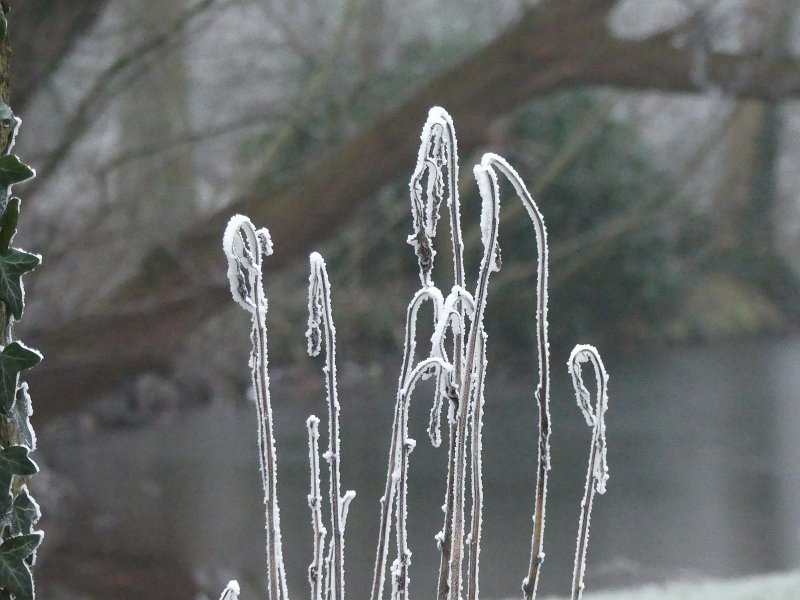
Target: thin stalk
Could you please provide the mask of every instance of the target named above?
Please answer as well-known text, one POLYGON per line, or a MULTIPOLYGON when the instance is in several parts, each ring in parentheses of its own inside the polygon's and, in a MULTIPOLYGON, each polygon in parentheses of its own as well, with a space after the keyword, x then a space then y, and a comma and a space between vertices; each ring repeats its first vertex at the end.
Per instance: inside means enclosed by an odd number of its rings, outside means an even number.
POLYGON ((309 301, 308 353, 314 357, 321 351, 321 342, 320 329, 324 334, 326 353, 325 374, 329 416, 329 447, 324 456, 328 462, 330 474, 329 489, 332 535, 332 559, 330 575, 330 600, 344 600, 344 526, 349 502, 356 493, 350 490, 343 497, 341 493, 339 420, 340 406, 338 399, 335 354, 336 348, 335 329, 332 314, 329 279, 323 258, 317 252, 310 254, 309 301))
POLYGON ((401 402, 400 421, 400 429, 402 450, 401 461, 397 481, 398 490, 397 499, 397 540, 398 556, 394 562, 392 570, 393 578, 393 600, 408 600, 408 592, 409 578, 408 573, 411 557, 411 553, 407 541, 407 488, 409 456, 417 442, 408 436, 408 418, 411 396, 417 382, 430 376, 432 369, 436 369, 439 375, 452 371, 452 366, 438 357, 431 357, 422 361, 414 368, 400 393, 401 402))
POLYGON ((322 591, 324 568, 324 549, 327 532, 323 524, 322 511, 322 500, 320 486, 319 441, 319 419, 313 415, 307 419, 307 425, 309 440, 310 490, 308 501, 312 516, 313 544, 313 558, 309 568, 309 582, 311 590, 311 600, 322 600, 322 591))
POLYGON ((462 581, 462 561, 464 546, 464 513, 466 454, 468 433, 469 403, 475 381, 473 376, 479 333, 482 329, 483 316, 487 298, 489 277, 491 272, 496 269, 497 238, 499 215, 499 196, 496 175, 492 169, 479 165, 474 169, 483 201, 484 212, 489 217, 481 222, 486 223, 484 245, 484 251, 475 294, 475 312, 469 332, 463 380, 459 396, 459 408, 456 424, 455 456, 452 463, 453 495, 452 534, 450 541, 450 557, 448 587, 451 600, 456 600, 460 597, 462 581))
POLYGON ((397 481, 394 475, 397 469, 398 448, 402 437, 401 429, 403 421, 401 417, 402 407, 402 391, 408 381, 416 351, 416 328, 418 311, 425 301, 430 300, 433 305, 433 321, 437 323, 443 302, 441 292, 432 286, 419 289, 409 304, 407 312, 403 364, 402 364, 397 393, 384 494, 381 500, 381 514, 377 549, 371 596, 372 600, 376 600, 382 597, 384 584, 393 506, 397 481))
MULTIPOLYGON (((463 240, 460 225, 460 208, 458 196, 458 156, 456 135, 450 115, 441 107, 434 107, 430 111, 422 132, 417 164, 409 184, 414 232, 407 240, 415 249, 420 264, 420 278, 423 286, 433 286, 432 274, 435 252, 432 246, 432 239, 436 234, 436 226, 439 216, 439 208, 446 191, 450 217, 450 226, 453 255, 454 285, 464 289, 463 254, 463 240)), ((441 551, 438 599, 445 600, 448 595, 449 556, 453 507, 452 496, 456 430, 455 420, 450 421, 449 464, 444 506, 445 514, 442 530, 436 537, 441 551)), ((459 331, 454 334, 453 345, 454 387, 450 392, 455 392, 462 377, 463 349, 463 333, 459 331)), ((372 600, 378 600, 376 593, 380 591, 374 581, 372 600)), ((450 393, 451 404, 458 398, 457 393, 450 393)), ((463 307, 459 306, 459 312, 463 323, 463 307)), ((455 408, 451 405, 450 412, 455 408)))
POLYGON ((572 600, 580 600, 585 587, 584 580, 591 514, 595 492, 605 494, 608 476, 605 429, 605 415, 607 408, 607 390, 608 376, 598 351, 591 345, 577 345, 573 350, 567 363, 572 379, 578 405, 582 411, 587 423, 593 430, 586 482, 581 506, 572 585, 572 600), (590 395, 583 383, 581 371, 581 363, 592 362, 597 388, 597 408, 593 411, 590 402, 590 395))
POLYGON ((267 229, 256 229, 247 217, 236 215, 230 220, 223 238, 223 246, 228 262, 228 276, 233 299, 252 314, 252 337, 253 349, 251 357, 252 378, 256 396, 258 427, 259 460, 265 497, 265 517, 267 568, 270 600, 288 600, 282 554, 278 500, 276 491, 277 465, 274 441, 269 386, 266 318, 267 302, 262 283, 262 257, 272 254, 272 243, 267 229))
POLYGON ((531 600, 535 597, 541 568, 544 558, 543 541, 548 473, 550 469, 550 443, 551 425, 549 408, 550 386, 548 329, 547 313, 548 307, 548 256, 547 233, 543 217, 518 174, 503 158, 494 154, 485 154, 481 163, 487 170, 499 169, 512 184, 519 198, 527 210, 535 229, 537 244, 537 289, 536 312, 537 349, 539 380, 535 394, 538 410, 538 462, 531 548, 531 557, 527 575, 523 581, 522 587, 526 600, 531 600))
MULTIPOLYGON (((438 119, 444 136, 447 170, 447 205, 449 210, 451 241, 452 245, 454 286, 465 289, 465 278, 463 264, 464 245, 460 221, 460 206, 458 182, 458 151, 455 130, 451 116, 443 108, 435 107, 430 112, 429 119, 434 118, 438 119)), ((452 519, 454 504, 452 495, 457 431, 456 422, 450 421, 450 440, 448 458, 448 478, 444 505, 445 513, 440 545, 441 551, 437 600, 445 600, 449 594, 450 551, 452 534, 452 519)), ((457 385, 462 381, 464 342, 462 329, 453 333, 453 364, 454 370, 452 378, 457 385)), ((463 304, 458 309, 462 324, 464 320, 463 304)))
POLYGON ((482 434, 485 374, 486 366, 486 350, 487 336, 485 332, 481 332, 481 342, 479 348, 479 355, 476 363, 478 368, 477 373, 478 379, 475 390, 472 409, 472 448, 471 452, 472 460, 471 472, 472 476, 472 520, 469 538, 469 562, 467 600, 477 600, 479 593, 479 574, 480 542, 482 530, 483 485, 482 478, 482 434))

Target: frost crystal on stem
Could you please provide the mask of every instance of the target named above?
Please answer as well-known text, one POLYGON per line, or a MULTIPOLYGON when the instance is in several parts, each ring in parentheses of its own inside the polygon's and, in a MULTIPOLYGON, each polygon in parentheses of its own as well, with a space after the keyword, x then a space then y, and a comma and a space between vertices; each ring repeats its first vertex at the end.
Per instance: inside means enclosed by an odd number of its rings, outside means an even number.
POLYGON ((598 351, 591 345, 577 345, 573 350, 567 363, 572 379, 578 405, 593 432, 587 476, 580 514, 572 587, 572 600, 581 600, 584 588, 584 577, 589 536, 589 529, 595 491, 604 495, 608 478, 608 470, 606 452, 605 417, 608 402, 607 393, 608 376, 598 351), (590 394, 583 382, 581 364, 591 362, 596 380, 597 392, 597 408, 593 411, 590 401, 590 394))

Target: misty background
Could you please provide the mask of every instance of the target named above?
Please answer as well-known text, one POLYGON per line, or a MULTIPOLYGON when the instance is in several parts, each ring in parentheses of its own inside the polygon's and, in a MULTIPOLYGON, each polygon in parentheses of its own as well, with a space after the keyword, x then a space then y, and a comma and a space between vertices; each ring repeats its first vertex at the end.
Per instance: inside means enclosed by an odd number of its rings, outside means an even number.
MULTIPOLYGON (((229 216, 240 211, 271 231, 276 253, 265 261, 272 390, 278 440, 279 486, 290 590, 303 595, 311 545, 305 418, 325 411, 321 364, 305 355, 308 252, 318 250, 328 261, 338 336, 344 485, 357 491, 346 529, 348 596, 366 599, 371 572, 407 303, 418 286, 417 261, 405 238, 412 232, 407 188, 428 108, 440 104, 452 114, 458 136, 468 282, 475 279, 479 257, 479 200, 470 169, 487 150, 503 155, 521 173, 546 220, 550 244, 550 334, 553 353, 553 466, 541 593, 567 593, 590 434, 573 399, 564 364, 574 343, 596 344, 610 372, 608 493, 596 498, 587 568, 588 590, 788 571, 800 568, 800 106, 800 4, 793 0, 496 0, 31 0, 11 4, 12 106, 23 121, 15 152, 39 171, 36 179, 16 189, 24 200, 17 245, 43 255, 43 265, 26 279, 27 307, 18 333, 46 357, 29 375, 44 475, 34 478, 46 533, 36 569, 37 589, 44 598, 214 599, 228 578, 239 577, 246 597, 264 596, 263 514, 257 466, 255 412, 248 390, 249 318, 230 299, 220 238, 229 216)), ((503 267, 493 278, 488 304, 489 362, 485 435, 486 514, 481 587, 487 599, 517 595, 528 560, 536 449, 534 318, 535 239, 521 207, 509 200, 501 207, 503 267)), ((424 441, 430 390, 420 387, 411 426, 418 443, 411 470, 412 595, 432 596, 438 562, 433 536, 440 527, 446 457, 424 441)), ((437 271, 446 289, 448 240, 441 225, 437 271)))

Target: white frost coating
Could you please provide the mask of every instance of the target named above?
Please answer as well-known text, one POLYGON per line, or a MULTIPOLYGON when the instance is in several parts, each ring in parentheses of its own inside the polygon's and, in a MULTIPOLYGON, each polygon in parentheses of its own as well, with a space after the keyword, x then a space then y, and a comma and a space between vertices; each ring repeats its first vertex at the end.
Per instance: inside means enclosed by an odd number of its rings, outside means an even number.
POLYGON ((235 215, 230 219, 223 236, 223 247, 228 263, 227 273, 232 296, 244 309, 252 313, 254 309, 254 289, 255 281, 261 279, 262 255, 268 255, 272 253, 272 243, 268 230, 264 228, 256 230, 250 219, 242 215, 235 215))
POLYGON ((348 490, 345 494, 340 500, 339 506, 340 516, 340 522, 341 530, 342 534, 344 534, 346 523, 347 518, 351 501, 356 497, 356 492, 353 490, 348 490))
POLYGON ((341 494, 339 421, 340 407, 338 399, 336 368, 336 330, 333 322, 330 284, 325 263, 321 255, 315 252, 310 255, 309 298, 309 328, 306 334, 308 338, 308 352, 313 356, 320 352, 323 337, 325 342, 326 354, 325 365, 323 369, 325 376, 329 423, 328 428, 329 448, 323 456, 329 463, 329 493, 332 536, 330 544, 332 562, 328 574, 330 578, 330 586, 326 600, 344 600, 344 537, 343 514, 354 494, 347 493, 343 498, 341 494))
POLYGON ((416 441, 408 436, 408 417, 410 400, 417 382, 427 373, 434 369, 440 372, 448 372, 452 370, 452 366, 439 358, 427 358, 416 365, 409 375, 400 393, 401 403, 401 409, 399 415, 399 443, 401 451, 400 474, 396 482, 397 488, 396 532, 397 540, 397 557, 392 566, 393 574, 393 582, 392 595, 393 600, 406 600, 408 596, 408 586, 410 579, 408 573, 410 562, 411 552, 408 546, 407 517, 407 486, 409 457, 416 445, 416 441))
POLYGON ((480 221, 481 239, 485 248, 489 246, 494 238, 495 247, 492 252, 490 261, 490 269, 495 272, 500 270, 499 258, 499 247, 496 240, 498 223, 497 219, 498 203, 494 200, 497 195, 493 191, 492 184, 497 187, 496 175, 482 165, 474 165, 473 172, 479 188, 480 195, 482 199, 480 221))
MULTIPOLYGON (((415 249, 420 264, 420 276, 423 286, 432 285, 431 273, 436 252, 433 248, 432 241, 436 234, 440 206, 447 190, 447 202, 452 214, 454 207, 457 215, 457 202, 453 202, 453 198, 457 193, 458 169, 457 162, 457 143, 451 117, 445 110, 439 107, 433 107, 430 112, 421 132, 417 163, 409 184, 412 212, 413 234, 409 235, 408 241, 415 249)), ((451 229, 455 223, 461 240, 458 219, 451 219, 451 229)))
POLYGON ((481 548, 483 501, 482 459, 482 437, 483 415, 485 400, 485 375, 487 367, 486 350, 488 336, 485 331, 481 329, 478 353, 475 359, 475 369, 477 373, 477 379, 471 399, 471 408, 472 420, 471 424, 472 448, 471 452, 472 462, 471 470, 472 480, 472 521, 466 544, 469 549, 469 563, 467 600, 477 600, 479 596, 479 564, 481 548))
POLYGON ((266 319, 267 302, 262 283, 262 256, 272 249, 267 229, 256 230, 251 221, 243 215, 235 215, 228 223, 223 238, 223 247, 228 263, 228 276, 232 295, 235 301, 252 315, 251 337, 253 346, 250 363, 253 386, 255 392, 258 424, 259 461, 264 493, 267 569, 269 588, 269 600, 288 600, 282 552, 282 542, 280 528, 280 512, 276 490, 277 480, 277 462, 273 431, 273 422, 269 386, 266 319))
POLYGON ((236 580, 231 580, 227 585, 220 598, 220 600, 238 600, 240 592, 240 586, 236 580))
MULTIPOLYGON (((17 391, 17 394, 22 396, 22 402, 24 403, 25 411, 25 416, 29 419, 33 416, 33 411, 32 402, 29 393, 29 387, 27 382, 21 382, 17 391)), ((27 432, 31 439, 31 444, 30 451, 35 451, 37 448, 37 437, 34 428, 29 426, 27 432)), ((19 402, 18 398, 17 402, 19 402)))
MULTIPOLYGON (((539 414, 539 454, 530 563, 528 573, 523 582, 523 589, 526 600, 535 598, 543 555, 543 541, 548 473, 550 469, 550 426, 551 422, 549 406, 550 392, 549 351, 547 314, 548 308, 548 256, 547 233, 543 217, 517 172, 502 157, 488 152, 482 158, 481 167, 491 174, 497 169, 502 172, 512 184, 517 195, 525 207, 534 226, 538 249, 536 311, 539 382, 535 393, 539 414)), ((475 311, 480 313, 481 309, 475 311)))
POLYGON ((310 265, 308 303, 308 326, 306 334, 307 342, 307 351, 310 356, 317 356, 321 350, 322 342, 322 333, 320 328, 323 320, 323 311, 322 292, 319 288, 322 283, 322 278, 321 274, 325 269, 325 264, 321 255, 316 252, 312 252, 309 257, 310 265))
POLYGON ((605 426, 605 414, 607 410, 607 387, 609 378, 599 353, 596 348, 590 345, 578 345, 573 349, 568 362, 568 368, 572 379, 578 405, 581 410, 588 425, 594 428, 593 441, 597 454, 592 474, 596 491, 601 494, 605 493, 606 483, 609 477, 608 473, 605 426), (591 362, 594 371, 598 393, 598 408, 596 413, 592 408, 590 402, 590 394, 583 382, 581 364, 591 362))
POLYGON ((307 420, 307 425, 309 440, 310 490, 308 501, 311 512, 311 516, 313 535, 313 558, 308 571, 308 578, 311 591, 311 600, 321 600, 324 571, 324 550, 327 531, 323 524, 322 511, 322 500, 320 488, 319 441, 319 419, 312 414, 307 420))
MULTIPOLYGON (((385 490, 381 503, 381 514, 371 599, 376 600, 382 598, 389 547, 389 541, 392 527, 395 496, 401 476, 401 430, 403 422, 404 399, 402 395, 402 391, 410 376, 415 358, 417 344, 416 333, 419 310, 426 301, 430 301, 433 309, 433 322, 435 326, 442 312, 444 301, 440 290, 432 285, 428 285, 417 291, 410 302, 407 309, 403 358, 398 384, 387 471, 385 490)), ((434 397, 434 412, 440 399, 439 392, 443 383, 439 374, 434 397)))
POLYGON ((585 488, 580 512, 572 588, 572 600, 580 600, 585 587, 584 580, 592 506, 595 492, 604 494, 608 475, 605 433, 605 415, 607 408, 607 390, 608 376, 598 351, 591 345, 577 345, 573 350, 567 363, 572 379, 578 405, 593 432, 585 488), (597 387, 597 409, 593 410, 590 403, 590 395, 584 384, 582 376, 582 363, 592 363, 597 387))

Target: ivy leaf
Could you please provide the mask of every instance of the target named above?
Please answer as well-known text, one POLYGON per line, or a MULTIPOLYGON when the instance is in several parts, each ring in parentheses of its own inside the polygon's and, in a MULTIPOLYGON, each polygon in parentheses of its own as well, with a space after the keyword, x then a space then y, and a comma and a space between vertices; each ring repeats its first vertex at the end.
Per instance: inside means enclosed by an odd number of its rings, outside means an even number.
POLYGON ((12 185, 31 179, 35 176, 35 172, 32 168, 25 164, 15 155, 11 154, 0 156, 0 188, 7 188, 12 185))
POLYGON ((16 427, 20 443, 28 448, 32 451, 36 450, 37 442, 36 436, 30 421, 33 412, 31 399, 28 393, 28 384, 24 382, 19 385, 16 394, 16 400, 11 410, 10 416, 16 427))
POLYGON ((5 302, 10 312, 18 321, 21 317, 24 307, 24 289, 21 276, 34 269, 42 262, 39 255, 12 248, 0 254, 0 300, 5 302))
POLYGON ((0 494, 0 528, 4 528, 10 524, 12 519, 13 500, 10 492, 6 494, 0 494))
POLYGON ((16 600, 34 600, 33 581, 29 566, 25 561, 36 549, 40 544, 43 537, 42 531, 35 533, 13 537, 6 540, 0 546, 0 584, 15 595, 16 600))
POLYGON ((13 535, 23 535, 31 533, 34 525, 38 522, 41 517, 41 511, 39 505, 28 492, 27 486, 23 485, 13 502, 10 518, 10 527, 13 535))
POLYGON ((37 473, 39 469, 35 462, 29 458, 29 449, 23 446, 15 445, 3 448, 0 452, 0 494, 7 493, 10 491, 12 478, 14 475, 21 476, 28 476, 37 473))
POLYGON ((19 375, 21 371, 31 368, 39 363, 42 359, 42 355, 37 351, 26 346, 20 342, 13 341, 0 351, 0 414, 8 416, 14 404, 19 381, 19 375))
POLYGON ((20 209, 20 199, 16 197, 12 197, 7 206, 0 219, 0 253, 4 253, 10 249, 11 243, 16 232, 20 209))

